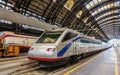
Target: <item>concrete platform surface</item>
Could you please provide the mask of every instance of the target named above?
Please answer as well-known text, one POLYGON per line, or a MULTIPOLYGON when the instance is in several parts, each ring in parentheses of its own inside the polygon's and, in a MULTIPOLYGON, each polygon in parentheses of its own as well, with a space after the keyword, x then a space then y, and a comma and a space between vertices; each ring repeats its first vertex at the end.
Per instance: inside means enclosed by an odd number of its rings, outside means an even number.
MULTIPOLYGON (((78 68, 77 67, 77 66, 65 73, 63 74, 66 75, 119 75, 120 73, 120 64, 118 60, 120 57, 118 57, 115 51, 115 48, 111 48, 103 52, 91 61, 85 65, 78 68)), ((120 49, 116 49, 119 51, 120 49)))

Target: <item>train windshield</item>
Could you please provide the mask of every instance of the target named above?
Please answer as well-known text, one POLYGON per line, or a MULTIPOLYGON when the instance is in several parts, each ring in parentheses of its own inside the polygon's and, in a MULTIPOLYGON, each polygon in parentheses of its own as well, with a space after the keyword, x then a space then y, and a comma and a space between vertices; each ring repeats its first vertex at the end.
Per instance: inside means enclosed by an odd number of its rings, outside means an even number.
POLYGON ((60 36, 63 32, 58 31, 60 32, 57 31, 55 32, 45 32, 39 39, 36 43, 55 43, 60 36))

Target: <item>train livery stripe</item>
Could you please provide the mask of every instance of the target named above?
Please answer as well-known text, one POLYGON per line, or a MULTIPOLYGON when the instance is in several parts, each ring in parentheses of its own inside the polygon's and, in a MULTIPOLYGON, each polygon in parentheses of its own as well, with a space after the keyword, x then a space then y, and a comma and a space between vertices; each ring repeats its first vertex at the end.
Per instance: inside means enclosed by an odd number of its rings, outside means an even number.
POLYGON ((19 46, 20 48, 29 49, 31 47, 29 46, 19 46))
POLYGON ((69 43, 65 46, 64 47, 64 48, 60 50, 60 52, 56 55, 59 57, 64 55, 65 53, 70 47, 73 43, 83 37, 78 37, 74 39, 69 43))
POLYGON ((68 47, 69 49, 72 44, 72 42, 71 42, 68 44, 61 50, 60 51, 57 55, 59 57, 64 55, 64 54, 68 49, 68 47))
POLYGON ((46 61, 50 61, 48 60, 52 61, 53 59, 53 61, 57 60, 55 61, 62 59, 60 58, 42 58, 38 57, 28 56, 29 59, 34 60, 46 61))

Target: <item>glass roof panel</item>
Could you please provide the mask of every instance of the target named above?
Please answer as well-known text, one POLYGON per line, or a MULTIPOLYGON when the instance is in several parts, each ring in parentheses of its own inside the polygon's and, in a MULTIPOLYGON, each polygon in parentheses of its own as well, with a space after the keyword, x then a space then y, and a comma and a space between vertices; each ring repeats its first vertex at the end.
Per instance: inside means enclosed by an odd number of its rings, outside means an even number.
POLYGON ((119 23, 120 24, 119 20, 120 22, 120 19, 115 19, 117 20, 113 20, 100 24, 102 25, 106 25, 107 23, 114 24, 118 24, 119 23), (114 23, 111 23, 112 22, 114 23))
POLYGON ((91 14, 94 15, 98 12, 96 11, 91 14))
POLYGON ((120 10, 114 10, 114 13, 118 13, 120 10))
MULTIPOLYGON (((94 16, 102 11, 103 11, 110 8, 115 7, 116 7, 120 6, 120 1, 114 3, 110 3, 102 7, 97 8, 96 11, 98 10, 97 14, 96 12, 95 14, 95 10, 90 12, 92 13, 93 17, 94 16), (114 4, 118 3, 117 4, 119 5, 114 6, 114 4)), ((113 10, 108 12, 103 13, 107 15, 102 16, 104 15, 103 14, 97 17, 96 16, 96 20, 100 19, 100 18, 105 16, 108 15, 115 13, 118 13, 120 10, 116 9, 113 10), (111 12, 111 13, 110 14, 110 12, 111 12), (106 14, 107 13, 109 14, 106 14)))
POLYGON ((100 2, 103 0, 98 0, 100 2))
MULTIPOLYGON (((119 0, 117 1, 115 3, 113 2, 113 3, 109 3, 107 4, 106 2, 104 5, 102 5, 90 11, 91 15, 94 16, 96 20, 98 20, 101 19, 102 17, 105 17, 105 18, 99 21, 98 24, 100 24, 101 23, 101 25, 104 25, 111 22, 113 22, 118 20, 114 20, 114 18, 117 18, 120 17, 119 15, 116 15, 116 16, 111 16, 111 17, 108 17, 108 18, 104 16, 107 16, 115 13, 119 13, 120 12, 120 10, 115 9, 111 11, 104 12, 103 14, 101 12, 103 12, 104 11, 114 7, 117 7, 120 6, 120 1, 119 0), (101 13, 100 15, 97 15, 97 14, 101 13), (110 19, 113 19, 113 20, 109 21, 110 19), (104 21, 107 21, 107 22, 104 22, 104 21), (104 23, 102 23, 103 21, 104 23), (96 15, 97 15, 97 16, 96 15), (107 20, 108 20, 108 21, 107 20)), ((95 7, 96 5, 108 0, 93 0, 87 4, 86 6, 87 9, 90 10, 91 8, 95 7)), ((117 22, 116 24, 118 24, 117 22)), ((115 24, 115 23, 112 23, 115 24)), ((120 21, 120 20, 119 20, 120 21)))
POLYGON ((114 6, 119 6, 120 5, 120 1, 116 2, 115 1, 114 6))
POLYGON ((108 18, 100 20, 99 22, 98 20, 99 24, 102 23, 102 22, 113 18, 114 17, 108 17, 108 18))
POLYGON ((87 9, 90 9, 91 6, 88 4, 86 6, 87 9))
POLYGON ((105 25, 111 22, 115 22, 113 20, 111 21, 109 21, 105 23, 99 24, 101 25, 105 25))
POLYGON ((101 22, 114 18, 119 18, 120 16, 118 15, 114 15, 116 16, 112 16, 101 20, 98 22, 101 22), (104 21, 102 21, 102 20, 103 20, 104 21))
POLYGON ((98 4, 98 0, 94 0, 92 1, 96 4, 98 4))
POLYGON ((85 24, 89 18, 90 17, 85 17, 83 20, 85 24))
POLYGON ((92 8, 94 5, 93 1, 92 1, 89 3, 92 8))
POLYGON ((86 7, 88 10, 100 3, 105 2, 103 1, 108 1, 106 0, 93 0, 89 2, 86 6, 86 7))
POLYGON ((76 15, 76 17, 80 18, 83 12, 83 10, 80 10, 76 15))
POLYGON ((71 8, 72 8, 74 4, 74 0, 67 0, 67 1, 64 6, 66 9, 71 10, 71 8))
POLYGON ((107 6, 104 6, 104 9, 107 9, 107 6))
MULTIPOLYGON (((94 13, 95 11, 99 11, 96 13, 91 15, 93 15, 94 16, 99 13, 110 8, 114 7, 114 3, 108 3, 110 4, 102 5, 102 6, 95 9, 89 12, 94 13)), ((120 6, 120 5, 117 5, 117 7, 120 6)), ((117 3, 116 1, 115 3, 117 3)), ((120 2, 120 1, 119 0, 119 2, 120 2)))
POLYGON ((113 10, 115 11, 111 10, 113 11, 109 11, 97 17, 95 17, 96 19, 97 20, 108 15, 115 13, 119 13, 120 11, 120 10, 113 10))
POLYGON ((97 10, 99 11, 95 14, 93 16, 101 12, 102 11, 103 11, 110 8, 110 7, 114 7, 113 6, 109 4, 101 7, 100 7, 93 11, 91 11, 91 13, 96 11, 97 10))

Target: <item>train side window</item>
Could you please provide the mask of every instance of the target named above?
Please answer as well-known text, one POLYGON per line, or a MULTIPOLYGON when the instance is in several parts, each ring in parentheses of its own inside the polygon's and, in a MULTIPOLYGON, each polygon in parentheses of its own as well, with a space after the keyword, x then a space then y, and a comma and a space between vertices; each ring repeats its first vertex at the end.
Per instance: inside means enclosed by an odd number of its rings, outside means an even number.
POLYGON ((62 41, 62 42, 66 41, 70 39, 70 33, 67 33, 62 41))
POLYGON ((90 43, 90 41, 83 39, 84 40, 80 40, 80 42, 85 43, 90 43))
POLYGON ((77 34, 69 33, 67 33, 62 41, 63 42, 71 39, 75 37, 76 35, 77 37, 77 34))

